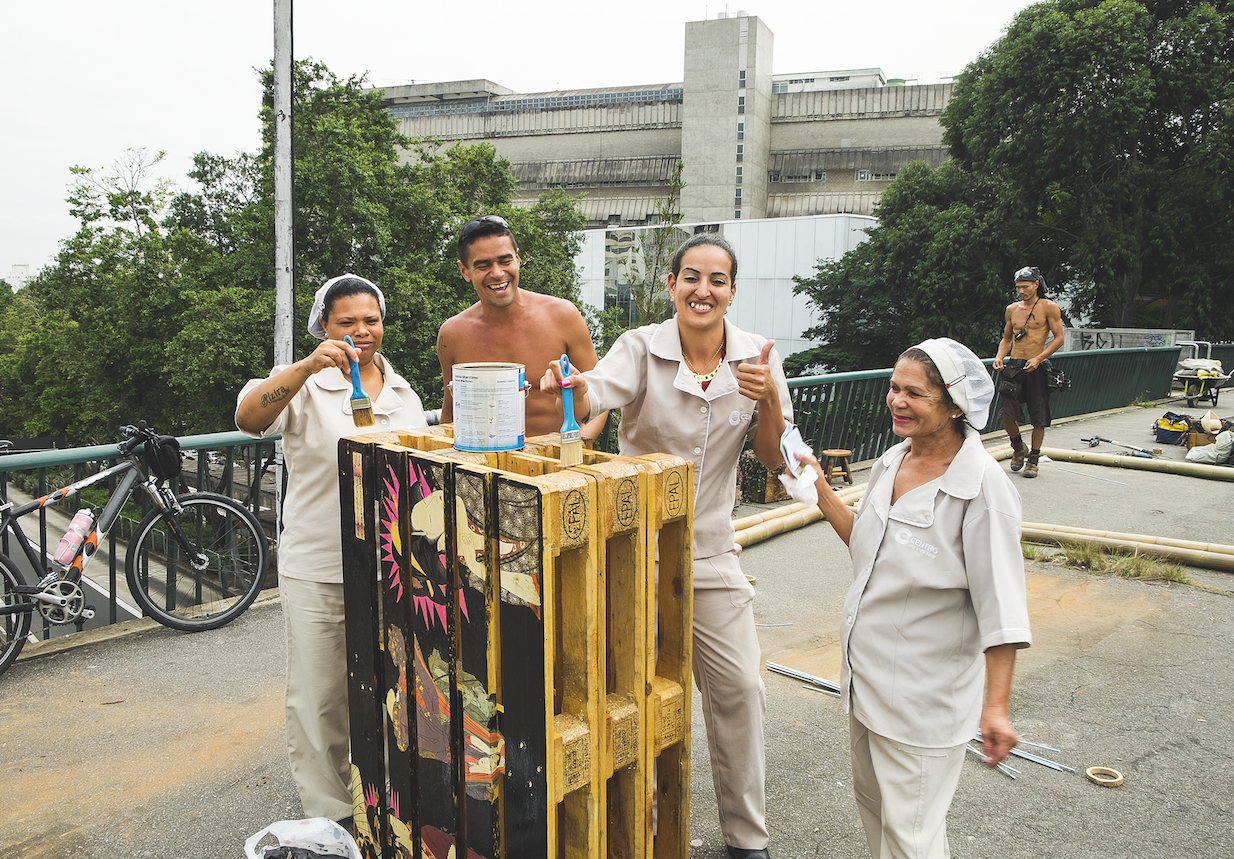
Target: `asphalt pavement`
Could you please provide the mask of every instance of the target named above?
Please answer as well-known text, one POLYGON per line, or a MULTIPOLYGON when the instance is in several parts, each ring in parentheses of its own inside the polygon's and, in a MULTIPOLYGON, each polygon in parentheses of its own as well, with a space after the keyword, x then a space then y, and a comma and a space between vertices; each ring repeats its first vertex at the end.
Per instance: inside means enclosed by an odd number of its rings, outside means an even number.
MULTIPOLYGON (((1028 563, 1028 586, 1035 645, 1018 653, 1012 718, 1023 739, 1059 749, 1043 755, 1078 771, 1060 772, 1027 761, 1011 761, 1022 772, 1015 781, 968 759, 948 822, 953 857, 972 857, 1228 857, 1234 854, 1234 685, 1228 667, 1234 663, 1234 575, 1188 569, 1200 586, 1119 579, 1055 565, 1042 554, 1028 563), (1112 767, 1126 778, 1121 788, 1095 786, 1082 773, 1089 766, 1112 767)), ((272 594, 223 630, 184 635, 142 620, 33 646, 0 680, 0 775, 7 790, 0 806, 0 857, 193 857, 239 859, 245 837, 273 821, 301 816, 285 755, 282 726, 283 640, 281 612, 272 594)), ((768 672, 768 802, 773 857, 867 857, 852 791, 846 720, 836 698, 768 672)), ((1234 483, 1081 463, 1044 462, 1037 480, 1014 475, 1028 521, 1234 544, 1234 483)), ((834 680, 838 679, 838 617, 851 574, 846 548, 824 522, 750 546, 741 557, 746 572, 757 579, 756 617, 764 659, 834 680)), ((1164 451, 1161 458, 1182 459, 1185 449, 1156 444, 1150 426, 1166 410, 1187 411, 1178 402, 1061 422, 1047 432, 1045 447, 1115 453, 1110 443, 1091 448, 1079 439, 1097 435, 1164 451)), ((701 710, 695 695, 690 857, 717 859, 727 856, 719 836, 701 710)), ((863 483, 868 463, 855 473, 863 483)))

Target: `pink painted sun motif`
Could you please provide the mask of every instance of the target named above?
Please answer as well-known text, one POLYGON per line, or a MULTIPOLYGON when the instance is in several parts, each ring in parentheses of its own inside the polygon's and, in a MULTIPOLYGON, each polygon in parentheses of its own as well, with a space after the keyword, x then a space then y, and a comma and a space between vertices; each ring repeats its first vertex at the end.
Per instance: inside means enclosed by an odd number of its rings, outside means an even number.
POLYGON ((403 598, 402 572, 398 560, 401 554, 401 536, 399 530, 398 513, 401 485, 397 475, 393 468, 389 468, 389 476, 384 480, 385 491, 381 500, 382 514, 380 536, 382 547, 382 560, 389 564, 388 578, 390 590, 397 590, 399 600, 403 598))

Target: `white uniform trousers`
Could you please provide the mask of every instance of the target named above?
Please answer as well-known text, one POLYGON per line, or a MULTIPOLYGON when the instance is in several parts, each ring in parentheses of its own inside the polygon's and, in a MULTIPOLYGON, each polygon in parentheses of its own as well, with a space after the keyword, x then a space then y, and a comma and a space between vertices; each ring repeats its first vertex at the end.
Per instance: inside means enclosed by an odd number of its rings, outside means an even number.
POLYGON ((946 829, 946 817, 957 787, 966 750, 963 744, 953 748, 923 748, 897 742, 870 731, 850 714, 850 745, 855 794, 872 859, 947 859, 950 855, 946 829))
POLYGON ((285 713, 286 736, 292 774, 301 798, 304 816, 340 820, 352 816, 345 626, 342 584, 323 583, 280 577, 280 591, 286 629, 287 659, 285 713))
POLYGON ((701 696, 720 825, 727 845, 754 851, 768 846, 765 809, 765 755, 764 732, 766 708, 765 688, 760 674, 761 654, 753 616, 754 590, 743 575, 735 552, 694 561, 693 676, 701 696))

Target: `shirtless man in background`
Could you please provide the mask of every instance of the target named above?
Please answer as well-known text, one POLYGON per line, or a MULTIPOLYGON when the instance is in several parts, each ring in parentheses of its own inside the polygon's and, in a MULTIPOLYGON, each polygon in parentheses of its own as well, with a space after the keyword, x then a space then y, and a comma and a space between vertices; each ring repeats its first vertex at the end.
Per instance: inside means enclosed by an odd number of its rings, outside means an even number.
MULTIPOLYGON (((471 220, 460 230, 458 242, 458 263, 461 276, 475 288, 478 302, 443 323, 438 335, 437 352, 445 386, 441 423, 453 422, 452 369, 455 364, 479 362, 515 363, 524 365, 528 379, 537 378, 565 353, 572 366, 584 371, 594 367, 598 358, 587 327, 576 305, 564 299, 519 289, 520 259, 513 234, 506 220, 492 214, 471 220)), ((559 431, 562 421, 559 396, 542 393, 533 385, 526 400, 525 431, 528 437, 559 431)), ((603 430, 606 412, 592 418, 581 427, 584 440, 591 441, 603 430)))
POLYGON ((1003 371, 1003 379, 1013 379, 1021 383, 1018 397, 1002 396, 999 413, 1013 448, 1011 468, 1014 473, 1023 470, 1023 477, 1034 478, 1038 476, 1038 461, 1046 427, 1051 423, 1046 372, 1037 370, 1064 343, 1064 331, 1059 306, 1043 295, 1046 284, 1037 267, 1025 267, 1016 272, 1015 287, 1019 300, 1006 307, 1004 332, 993 362, 993 369, 1003 371), (1023 404, 1028 406, 1029 422, 1032 426, 1031 449, 1024 445, 1020 432, 1023 404), (1047 332, 1053 336, 1047 345, 1047 332))

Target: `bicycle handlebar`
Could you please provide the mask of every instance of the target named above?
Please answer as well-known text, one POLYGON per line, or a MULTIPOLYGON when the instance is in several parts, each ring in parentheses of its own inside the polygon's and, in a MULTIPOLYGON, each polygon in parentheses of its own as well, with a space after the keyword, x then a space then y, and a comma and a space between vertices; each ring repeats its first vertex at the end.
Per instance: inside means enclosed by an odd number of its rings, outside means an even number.
POLYGON ((153 430, 149 428, 146 422, 143 420, 138 422, 137 426, 123 425, 119 428, 119 434, 124 440, 119 445, 120 452, 125 455, 129 455, 139 445, 149 440, 154 439, 157 435, 153 430))

